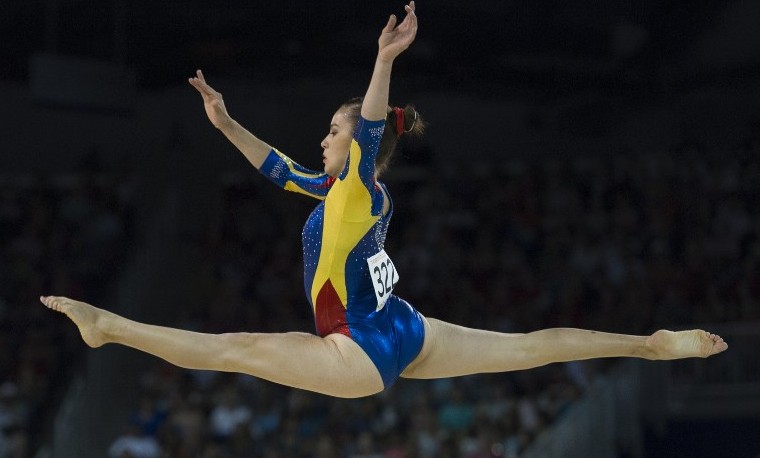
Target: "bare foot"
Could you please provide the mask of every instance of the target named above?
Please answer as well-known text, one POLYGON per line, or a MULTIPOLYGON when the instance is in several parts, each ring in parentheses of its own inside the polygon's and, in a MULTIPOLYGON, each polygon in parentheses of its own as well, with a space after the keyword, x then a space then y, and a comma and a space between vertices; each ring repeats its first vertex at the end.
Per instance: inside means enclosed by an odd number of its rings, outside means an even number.
POLYGON ((667 360, 695 357, 700 357, 705 358, 716 354, 725 351, 728 347, 727 343, 719 336, 702 330, 696 330, 680 331, 676 332, 664 330, 659 330, 647 338, 646 344, 651 349, 654 355, 652 359, 667 360))
POLYGON ((97 308, 89 304, 73 300, 65 297, 47 296, 41 296, 40 301, 47 307, 53 310, 63 313, 69 317, 79 329, 81 335, 86 344, 93 348, 97 348, 108 342, 102 329, 106 311, 97 308))

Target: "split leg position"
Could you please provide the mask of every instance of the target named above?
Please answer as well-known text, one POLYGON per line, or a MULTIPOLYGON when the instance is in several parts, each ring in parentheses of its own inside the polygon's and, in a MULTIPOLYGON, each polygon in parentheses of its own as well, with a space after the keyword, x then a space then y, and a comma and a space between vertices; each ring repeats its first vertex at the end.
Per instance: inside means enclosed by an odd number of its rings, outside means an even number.
MULTIPOLYGON (((338 397, 352 398, 371 395, 383 391, 383 383, 379 373, 369 358, 357 344, 344 335, 333 334, 324 338, 304 333, 250 333, 206 334, 139 323, 90 305, 63 297, 40 297, 45 306, 65 314, 76 324, 85 342, 93 348, 109 343, 118 343, 152 354, 180 367, 244 373, 284 385, 338 397)), ((633 357, 656 360, 711 356, 727 349, 727 344, 719 336, 700 330, 674 332, 661 330, 649 336, 634 336, 566 328, 547 329, 525 334, 508 334, 467 328, 428 318, 425 322, 426 335, 422 351, 401 375, 408 378, 438 378, 489 372, 501 372, 527 369, 557 362, 608 357, 633 357)))

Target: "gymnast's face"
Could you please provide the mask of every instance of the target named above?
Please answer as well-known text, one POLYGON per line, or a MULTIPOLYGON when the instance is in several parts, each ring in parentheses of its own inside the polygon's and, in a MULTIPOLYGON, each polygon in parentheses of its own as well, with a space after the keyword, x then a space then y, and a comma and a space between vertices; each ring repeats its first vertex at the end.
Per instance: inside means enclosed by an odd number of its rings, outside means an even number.
POLYGON ((346 111, 341 109, 336 112, 331 121, 329 133, 321 142, 323 160, 325 173, 333 177, 337 177, 343 170, 348 156, 355 126, 355 122, 347 115, 346 111))

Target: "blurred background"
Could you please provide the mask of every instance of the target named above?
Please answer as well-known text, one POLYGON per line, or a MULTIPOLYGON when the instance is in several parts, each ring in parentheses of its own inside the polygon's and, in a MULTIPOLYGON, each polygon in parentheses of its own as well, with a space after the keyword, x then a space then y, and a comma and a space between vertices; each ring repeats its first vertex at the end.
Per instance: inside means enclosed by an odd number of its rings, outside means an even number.
POLYGON ((315 201, 279 190, 262 178, 207 120, 200 97, 186 81, 200 67, 240 123, 308 168, 320 168, 320 143, 337 106, 367 89, 379 32, 390 13, 403 14, 402 2, 317 2, 6 0, 0 6, 0 96, 0 457, 634 457, 760 456, 760 188, 760 3, 749 0, 550 2, 545 0, 462 3, 445 0, 417 4, 420 28, 415 44, 395 63, 390 102, 415 105, 430 124, 425 138, 402 141, 397 159, 385 178, 397 207, 386 244, 403 279, 396 289, 426 316, 509 333, 563 326, 636 334, 700 326, 724 336, 730 351, 712 359, 675 362, 599 361, 553 365, 528 371, 429 381, 402 380, 382 394, 367 399, 340 400, 280 387, 249 376, 183 370, 132 350, 110 346, 88 350, 72 324, 38 304, 39 294, 68 295, 145 322, 207 332, 314 332, 311 312, 302 291, 300 229, 315 201))

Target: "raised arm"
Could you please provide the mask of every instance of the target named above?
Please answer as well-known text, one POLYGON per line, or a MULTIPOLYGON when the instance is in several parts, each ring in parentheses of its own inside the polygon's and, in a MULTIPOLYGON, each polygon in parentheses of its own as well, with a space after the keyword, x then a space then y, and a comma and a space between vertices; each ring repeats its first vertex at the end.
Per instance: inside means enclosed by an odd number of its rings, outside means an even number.
POLYGON ((205 111, 211 123, 223 133, 233 145, 239 149, 253 166, 259 169, 266 159, 272 149, 270 145, 260 140, 230 117, 224 104, 222 95, 207 84, 201 70, 197 70, 196 77, 189 78, 189 83, 196 88, 203 98, 205 111))
POLYGON ((386 118, 389 95, 389 87, 392 64, 396 57, 413 43, 417 30, 417 18, 415 14, 415 2, 411 1, 405 8, 407 14, 403 21, 396 27, 397 19, 395 15, 391 15, 378 41, 378 53, 371 80, 362 104, 361 115, 364 119, 372 121, 382 120, 386 118))

